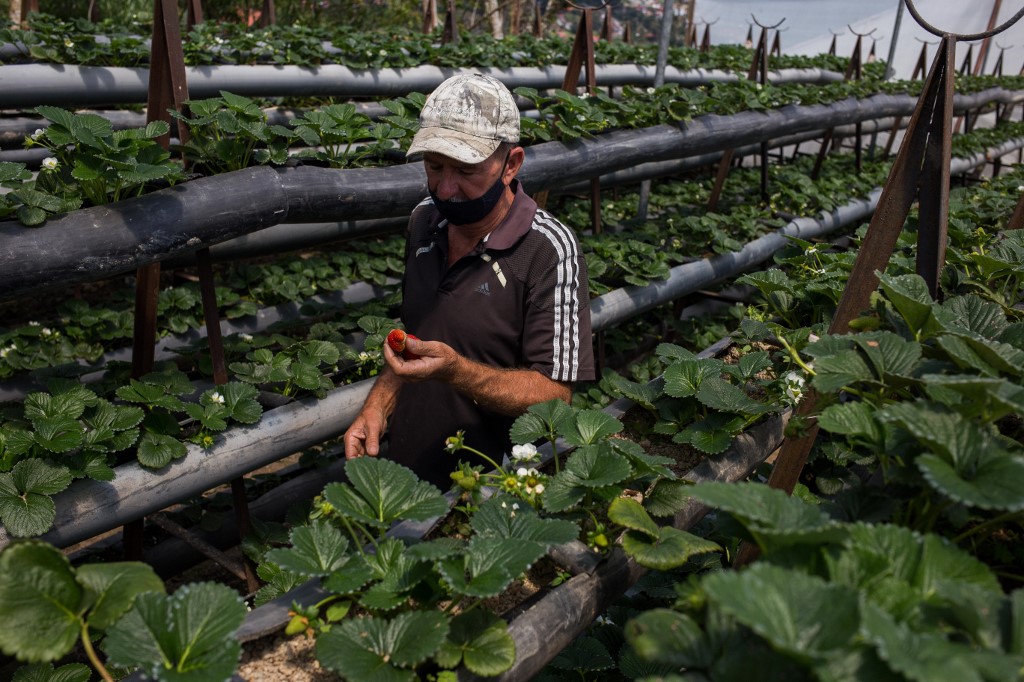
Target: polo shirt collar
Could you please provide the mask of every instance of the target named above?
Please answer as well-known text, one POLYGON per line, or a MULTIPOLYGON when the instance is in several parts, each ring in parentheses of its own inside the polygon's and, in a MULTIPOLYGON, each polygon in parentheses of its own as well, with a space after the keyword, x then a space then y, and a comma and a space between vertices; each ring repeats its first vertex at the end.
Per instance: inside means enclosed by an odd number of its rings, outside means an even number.
MULTIPOLYGON (((508 249, 518 242, 530 229, 537 207, 535 200, 525 193, 519 180, 514 178, 511 185, 514 191, 513 203, 505 217, 499 225, 481 240, 476 251, 481 251, 485 249, 508 249)), ((442 235, 448 226, 447 220, 436 214, 435 218, 436 222, 431 230, 435 237, 442 235)))
POLYGON ((510 248, 529 232, 537 207, 536 202, 525 193, 518 179, 513 179, 514 198, 513 203, 503 221, 483 239, 483 246, 488 249, 502 250, 510 248))

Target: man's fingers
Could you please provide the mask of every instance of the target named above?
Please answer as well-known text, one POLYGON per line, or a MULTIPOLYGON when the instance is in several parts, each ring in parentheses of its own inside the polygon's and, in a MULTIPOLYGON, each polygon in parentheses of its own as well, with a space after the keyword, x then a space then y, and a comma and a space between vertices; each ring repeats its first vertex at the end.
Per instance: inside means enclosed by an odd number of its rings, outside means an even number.
POLYGON ((361 428, 356 428, 349 431, 345 437, 345 451, 346 459, 352 459, 363 456, 377 456, 379 453, 379 437, 372 435, 368 435, 365 429, 361 428))
POLYGON ((353 429, 345 436, 345 454, 347 459, 353 459, 367 454, 366 450, 364 446, 364 441, 366 437, 365 431, 361 429, 353 429))

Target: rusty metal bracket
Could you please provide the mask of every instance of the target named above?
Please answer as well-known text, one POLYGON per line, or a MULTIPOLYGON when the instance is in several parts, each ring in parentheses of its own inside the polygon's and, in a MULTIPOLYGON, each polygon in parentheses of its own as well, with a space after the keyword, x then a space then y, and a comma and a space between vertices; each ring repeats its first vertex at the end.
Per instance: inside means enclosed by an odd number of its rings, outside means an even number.
POLYGON ((780 37, 782 33, 789 29, 791 27, 786 27, 788 28, 776 30, 770 51, 771 56, 782 57, 781 44, 780 37))
MULTIPOLYGON (((786 20, 784 18, 772 26, 762 25, 752 14, 752 19, 761 29, 757 46, 747 76, 747 80, 755 80, 763 87, 767 82, 767 76, 769 59, 768 40, 768 30, 777 28, 786 20)), ((707 212, 714 212, 717 208, 723 188, 733 161, 734 149, 725 149, 718 165, 715 182, 710 194, 706 208, 707 212)), ((760 187, 761 199, 767 204, 768 198, 767 184, 768 170, 768 141, 763 141, 760 145, 760 154, 761 168, 760 187)))
POLYGON ((246 569, 239 563, 211 544, 198 537, 186 528, 176 523, 162 513, 157 512, 148 518, 159 527, 171 535, 183 541, 241 580, 247 582, 247 590, 252 593, 258 589, 258 583, 255 589, 248 583, 246 569))
POLYGON ((711 46, 710 35, 710 27, 719 21, 720 18, 717 18, 713 21, 709 22, 703 19, 703 16, 700 21, 705 25, 699 47, 699 51, 705 53, 709 51, 711 46))
POLYGON ((271 26, 276 25, 276 13, 275 0, 264 0, 262 10, 260 16, 260 26, 265 28, 271 26))
MULTIPOLYGON (((228 383, 228 375, 216 298, 215 288, 209 249, 203 248, 196 252, 202 302, 212 363, 214 382, 218 387, 228 383)), ((251 530, 251 519, 243 478, 232 479, 231 486, 234 512, 240 542, 251 530)), ((250 560, 243 559, 244 577, 249 592, 255 592, 259 587, 259 581, 250 560)))
MULTIPOLYGON (((862 60, 863 39, 872 35, 876 28, 866 33, 858 33, 848 24, 848 28, 856 37, 855 45, 848 65, 844 75, 844 81, 861 80, 863 75, 862 60)), ((811 174, 811 178, 815 180, 819 178, 826 157, 830 148, 834 150, 838 145, 833 145, 834 128, 829 128, 823 136, 811 174)), ((862 172, 862 123, 858 120, 855 124, 855 166, 857 174, 862 172)))
POLYGON ((448 0, 446 4, 446 10, 443 28, 442 39, 442 44, 457 44, 459 41, 459 35, 456 23, 454 0, 448 0))
POLYGON ((185 23, 186 31, 191 31, 197 24, 201 24, 204 20, 201 0, 187 0, 186 7, 186 21, 185 23))
POLYGON ((844 33, 838 33, 833 31, 829 27, 829 32, 832 36, 829 48, 827 54, 830 56, 837 56, 837 38, 844 33))

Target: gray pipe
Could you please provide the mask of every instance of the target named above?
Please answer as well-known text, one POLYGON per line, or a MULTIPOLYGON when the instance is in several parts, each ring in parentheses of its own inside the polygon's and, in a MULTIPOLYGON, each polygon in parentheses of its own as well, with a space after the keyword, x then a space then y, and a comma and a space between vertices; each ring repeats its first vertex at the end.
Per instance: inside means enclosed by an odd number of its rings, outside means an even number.
MULTIPOLYGON (((186 67, 188 96, 193 99, 216 97, 222 89, 247 97, 398 97, 414 92, 428 93, 449 76, 464 72, 479 72, 497 77, 511 89, 522 86, 541 90, 562 87, 566 66, 498 68, 478 67, 471 69, 444 68, 428 65, 399 69, 361 70, 339 65, 324 65, 314 68, 291 65, 222 65, 186 67)), ((37 64, 0 65, 0 108, 30 108, 44 104, 88 106, 147 102, 149 72, 148 68, 107 67, 37 64)), ((598 65, 595 70, 599 86, 653 85, 656 67, 651 65, 598 65)), ((684 70, 668 66, 664 80, 692 88, 715 81, 730 82, 739 78, 727 71, 702 69, 684 70)), ((786 69, 771 73, 771 81, 821 83, 842 80, 842 74, 818 69, 786 69)))
MULTIPOLYGON (((54 497, 57 513, 53 528, 39 538, 58 547, 65 547, 160 510, 237 478, 260 467, 276 462, 284 456, 341 435, 361 408, 373 381, 365 380, 330 391, 323 400, 308 398, 265 412, 259 424, 231 429, 218 437, 217 445, 207 451, 189 443, 187 455, 155 473, 135 462, 117 467, 115 479, 109 483, 84 478, 54 497)), ((11 541, 5 529, 0 528, 0 550, 11 541)))
MULTIPOLYGON (((425 176, 419 163, 387 167, 338 170, 310 167, 272 169, 263 167, 216 175, 105 206, 83 209, 50 220, 43 226, 29 230, 11 221, 0 222, 0 236, 6 247, 0 254, 0 299, 10 299, 29 292, 120 274, 148 263, 206 247, 283 222, 319 222, 402 216, 426 194, 425 176)), ((566 144, 555 142, 529 146, 522 181, 528 191, 560 186, 643 163, 687 157, 772 139, 783 133, 797 133, 882 117, 908 115, 917 101, 909 96, 876 95, 865 100, 848 99, 830 105, 792 106, 769 112, 744 112, 731 116, 704 116, 677 126, 661 125, 641 130, 623 130, 566 144)), ((1011 101, 1024 95, 997 88, 956 99, 957 105, 975 108, 986 101, 1011 101)))

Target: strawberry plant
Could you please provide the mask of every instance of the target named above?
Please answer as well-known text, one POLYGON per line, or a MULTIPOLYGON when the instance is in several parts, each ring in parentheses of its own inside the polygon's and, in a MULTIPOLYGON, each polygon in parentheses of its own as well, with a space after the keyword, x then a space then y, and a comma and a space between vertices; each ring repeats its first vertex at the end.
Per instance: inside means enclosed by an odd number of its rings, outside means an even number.
POLYGON ((680 596, 672 607, 649 610, 628 622, 625 638, 642 659, 726 680, 855 677, 875 679, 994 680, 1016 679, 1023 660, 1018 636, 1024 590, 1005 594, 994 571, 935 533, 919 534, 897 525, 836 521, 822 508, 755 483, 725 485, 706 482, 689 491, 698 500, 721 510, 763 552, 758 562, 742 571, 711 571, 677 588, 680 596))
POLYGON ((786 391, 791 382, 786 373, 776 369, 767 351, 755 351, 742 354, 735 365, 715 358, 699 358, 693 353, 673 344, 660 344, 655 352, 665 367, 663 374, 647 384, 641 384, 612 373, 608 378, 616 390, 650 413, 654 420, 651 432, 669 437, 676 443, 689 445, 707 454, 716 454, 728 448, 734 437, 765 416, 779 411, 795 402, 786 391))
POLYGON ((80 664, 68 664, 54 671, 49 662, 67 656, 78 643, 95 669, 105 681, 114 680, 107 667, 142 670, 149 679, 167 681, 227 679, 238 665, 242 647, 234 636, 245 615, 245 606, 229 587, 212 583, 193 583, 168 596, 162 581, 148 565, 137 562, 117 562, 74 567, 59 550, 39 541, 19 541, 0 550, 0 651, 34 665, 18 672, 14 679, 91 679, 80 664), (108 660, 102 661, 93 642, 98 641, 108 660))
POLYGON ((71 210, 85 204, 102 205, 135 195, 156 184, 171 184, 185 179, 182 169, 154 139, 168 133, 169 125, 160 121, 155 121, 142 128, 113 131, 110 121, 96 114, 74 114, 58 107, 42 106, 34 110, 50 122, 49 126, 26 140, 26 146, 43 146, 54 155, 43 162, 43 169, 35 183, 35 191, 42 190, 60 199, 61 206, 55 210, 43 206, 30 212, 28 224, 41 224, 48 213, 71 210))
MULTIPOLYGON (((330 595, 312 609, 295 606, 292 632, 308 632, 317 637, 317 656, 321 664, 348 679, 365 679, 373 671, 385 670, 397 679, 411 679, 415 670, 450 669, 462 664, 479 675, 493 676, 508 668, 514 660, 514 646, 501 619, 478 607, 483 599, 500 594, 512 580, 542 556, 548 546, 575 538, 578 529, 569 522, 538 517, 531 509, 499 494, 483 504, 472 519, 469 539, 441 538, 410 545, 385 533, 392 523, 401 519, 424 520, 447 513, 448 503, 435 487, 417 479, 411 471, 385 459, 361 458, 346 462, 347 482, 327 485, 309 524, 292 529, 290 547, 268 550, 261 571, 272 574, 291 573, 307 578, 320 577, 330 595)), ((272 586, 257 596, 260 602, 277 595, 272 586)))
POLYGON ((201 100, 189 100, 185 101, 191 116, 171 109, 171 116, 186 125, 190 133, 188 142, 177 147, 200 170, 213 174, 242 169, 254 164, 284 165, 288 157, 288 144, 292 137, 291 131, 281 126, 268 126, 264 112, 253 100, 221 90, 220 97, 201 100))

